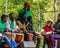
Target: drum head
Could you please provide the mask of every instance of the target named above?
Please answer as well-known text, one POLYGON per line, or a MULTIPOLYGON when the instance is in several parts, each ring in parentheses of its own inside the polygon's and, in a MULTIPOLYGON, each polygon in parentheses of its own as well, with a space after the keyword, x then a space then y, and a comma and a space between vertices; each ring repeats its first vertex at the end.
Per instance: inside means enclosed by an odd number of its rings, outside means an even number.
POLYGON ((16 38, 15 39, 17 43, 19 43, 23 40, 24 36, 24 34, 16 34, 16 38))
POLYGON ((0 33, 0 37, 2 37, 2 33, 0 33))

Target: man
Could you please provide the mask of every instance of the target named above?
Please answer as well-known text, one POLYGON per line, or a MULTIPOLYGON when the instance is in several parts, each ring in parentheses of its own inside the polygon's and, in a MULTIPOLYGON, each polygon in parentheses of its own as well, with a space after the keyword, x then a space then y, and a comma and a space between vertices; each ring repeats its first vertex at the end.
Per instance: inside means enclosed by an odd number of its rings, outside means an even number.
POLYGON ((24 4, 24 8, 19 10, 19 15, 17 19, 20 20, 24 20, 26 23, 27 25, 28 19, 29 16, 30 18, 31 14, 29 2, 25 2, 24 4))
POLYGON ((8 18, 6 25, 7 23, 7 27, 8 29, 13 31, 14 33, 16 31, 17 33, 19 29, 14 16, 14 13, 10 13, 9 16, 9 20, 8 18))
MULTIPOLYGON (((11 41, 8 38, 5 34, 0 33, 1 34, 0 43, 2 42, 3 39, 11 48, 15 48, 16 47, 16 42, 15 42, 14 38, 11 39, 11 41), (12 41, 12 42, 11 42, 12 41)), ((3 33, 5 32, 4 30, 6 28, 6 21, 7 21, 7 18, 6 17, 8 16, 4 14, 1 16, 1 20, 0 20, 0 32, 4 31, 3 33)), ((6 30, 7 31, 7 30, 6 30)))
POLYGON ((55 39, 60 39, 60 14, 59 12, 57 21, 54 26, 55 33, 50 35, 51 37, 52 46, 54 47, 55 45, 55 39))
POLYGON ((51 48, 51 44, 50 37, 50 33, 51 35, 54 31, 52 28, 53 23, 51 19, 49 20, 48 20, 46 25, 44 26, 42 30, 42 34, 44 37, 44 41, 43 48, 45 48, 45 43, 47 43, 48 47, 49 48, 51 48))

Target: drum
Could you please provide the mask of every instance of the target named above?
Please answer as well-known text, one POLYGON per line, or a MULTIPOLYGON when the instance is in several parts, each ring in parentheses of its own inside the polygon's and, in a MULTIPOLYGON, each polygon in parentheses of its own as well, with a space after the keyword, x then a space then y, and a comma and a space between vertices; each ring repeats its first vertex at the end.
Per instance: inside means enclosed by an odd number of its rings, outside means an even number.
POLYGON ((2 44, 4 48, 10 48, 8 44, 5 43, 7 42, 3 42, 2 44))
POLYGON ((5 32, 5 34, 8 38, 10 41, 12 38, 12 33, 8 32, 5 32))
POLYGON ((33 34, 31 33, 27 33, 28 35, 29 41, 32 41, 33 39, 33 34))
POLYGON ((19 43, 23 41, 24 39, 24 34, 22 34, 16 33, 16 38, 15 39, 17 43, 19 43))
MULTIPOLYGON (((12 37, 12 33, 8 32, 5 32, 5 34, 8 38, 10 41, 12 37)), ((6 42, 4 42, 3 45, 4 48, 10 48, 6 42)))
POLYGON ((2 31, 0 31, 0 40, 2 36, 2 31))
POLYGON ((2 33, 0 33, 0 37, 2 37, 2 33))
POLYGON ((48 34, 45 36, 48 41, 50 41, 50 34, 48 34))

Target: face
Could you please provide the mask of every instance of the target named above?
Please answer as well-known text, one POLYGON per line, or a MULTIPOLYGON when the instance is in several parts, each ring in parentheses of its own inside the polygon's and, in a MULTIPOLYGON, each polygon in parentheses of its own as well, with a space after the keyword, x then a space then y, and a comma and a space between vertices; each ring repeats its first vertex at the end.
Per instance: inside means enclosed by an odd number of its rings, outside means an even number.
POLYGON ((3 21, 6 22, 7 20, 6 16, 4 19, 3 17, 3 21))
POLYGON ((11 14, 10 19, 14 20, 15 16, 14 18, 14 14, 11 14))
POLYGON ((52 26, 52 22, 47 22, 47 24, 50 28, 52 26))
POLYGON ((29 6, 25 6, 25 10, 28 10, 29 8, 29 6))

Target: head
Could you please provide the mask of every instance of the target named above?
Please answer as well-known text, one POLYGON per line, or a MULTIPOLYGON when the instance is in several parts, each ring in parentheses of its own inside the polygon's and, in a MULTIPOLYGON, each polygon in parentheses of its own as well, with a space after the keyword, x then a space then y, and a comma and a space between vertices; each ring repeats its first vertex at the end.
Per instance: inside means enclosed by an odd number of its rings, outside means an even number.
POLYGON ((25 2, 24 4, 24 8, 25 10, 29 10, 30 8, 29 2, 25 2))
POLYGON ((50 20, 49 21, 48 19, 47 24, 50 28, 53 24, 54 23, 50 20))
POLYGON ((60 21, 60 12, 58 15, 58 21, 60 21))
POLYGON ((13 20, 15 19, 14 14, 15 13, 10 13, 9 16, 10 20, 14 21, 13 20))
POLYGON ((1 20, 4 22, 8 21, 7 20, 7 15, 3 14, 1 17, 1 20))

